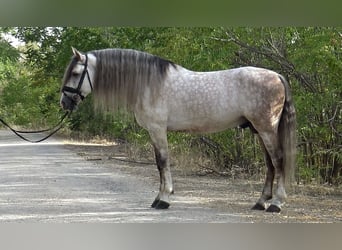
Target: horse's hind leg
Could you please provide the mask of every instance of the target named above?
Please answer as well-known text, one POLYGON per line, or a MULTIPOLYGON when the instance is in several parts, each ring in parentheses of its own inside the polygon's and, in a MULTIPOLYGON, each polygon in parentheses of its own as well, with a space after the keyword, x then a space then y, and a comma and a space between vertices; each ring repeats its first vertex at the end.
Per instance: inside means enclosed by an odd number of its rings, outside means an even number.
MULTIPOLYGON (((274 174, 270 169, 270 163, 268 163, 268 173, 266 179, 266 184, 270 181, 273 175, 276 181, 276 186, 274 194, 271 203, 270 207, 265 211, 270 212, 281 212, 281 207, 284 203, 286 198, 285 185, 285 175, 283 167, 283 155, 281 147, 280 148, 279 138, 276 132, 264 132, 259 134, 263 142, 269 158, 267 161, 270 159, 274 168, 274 174)), ((265 198, 270 194, 268 190, 270 186, 265 185, 266 192, 262 194, 260 199, 265 198)))
POLYGON ((167 141, 166 130, 159 129, 157 130, 149 131, 151 139, 152 140, 155 152, 156 162, 159 171, 160 177, 160 187, 159 192, 157 196, 151 206, 157 209, 166 209, 170 206, 170 201, 169 196, 173 191, 173 187, 169 161, 168 152, 168 146, 167 141))
POLYGON ((268 153, 261 138, 259 136, 261 146, 263 149, 264 153, 264 157, 267 169, 266 178, 264 186, 261 197, 259 199, 256 204, 251 208, 254 210, 265 210, 265 202, 271 199, 272 199, 272 193, 273 183, 275 172, 274 165, 273 167, 272 161, 269 154, 268 153))

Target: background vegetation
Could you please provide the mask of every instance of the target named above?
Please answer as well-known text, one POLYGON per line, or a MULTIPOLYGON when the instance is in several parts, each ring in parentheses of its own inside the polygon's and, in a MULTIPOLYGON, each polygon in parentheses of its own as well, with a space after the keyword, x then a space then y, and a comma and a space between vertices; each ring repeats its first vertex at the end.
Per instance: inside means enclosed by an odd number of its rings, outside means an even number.
MULTIPOLYGON (((11 123, 26 127, 42 127, 56 123, 62 112, 59 107, 60 85, 64 70, 71 56, 71 45, 82 51, 112 47, 139 49, 169 59, 180 65, 195 71, 205 71, 218 70, 247 65, 252 65, 272 69, 282 74, 290 81, 297 111, 298 154, 296 178, 297 182, 339 185, 342 180, 342 28, 314 27, 254 28, 127 28, 109 27, 97 28, 49 27, 0 28, 0 116, 11 123), (4 34, 11 34, 25 44, 15 48, 4 38, 4 34)), ((209 135, 193 135, 178 133, 169 133, 170 147, 177 156, 179 152, 191 154, 200 166, 222 173, 252 175, 263 173, 264 165, 257 138, 247 130, 233 129, 225 132, 209 135)), ((68 124, 68 128, 72 133, 82 137, 100 136, 110 139, 119 139, 144 146, 148 145, 149 139, 146 133, 131 119, 124 119, 121 114, 111 117, 95 114, 92 108, 91 96, 83 103, 78 112, 74 113, 68 124)))

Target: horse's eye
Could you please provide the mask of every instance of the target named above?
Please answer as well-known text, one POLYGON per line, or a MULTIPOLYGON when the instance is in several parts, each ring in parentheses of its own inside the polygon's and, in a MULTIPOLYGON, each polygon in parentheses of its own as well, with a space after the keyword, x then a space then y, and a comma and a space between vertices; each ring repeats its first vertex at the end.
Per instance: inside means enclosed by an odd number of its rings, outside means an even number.
POLYGON ((76 72, 72 72, 72 76, 75 77, 76 77, 80 74, 76 72))

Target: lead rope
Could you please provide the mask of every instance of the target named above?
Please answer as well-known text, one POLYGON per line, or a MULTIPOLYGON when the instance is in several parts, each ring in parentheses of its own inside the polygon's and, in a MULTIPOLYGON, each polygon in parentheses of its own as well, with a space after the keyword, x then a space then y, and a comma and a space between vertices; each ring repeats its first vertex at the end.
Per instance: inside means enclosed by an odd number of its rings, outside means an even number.
POLYGON ((57 132, 63 127, 63 123, 64 119, 72 113, 72 111, 66 111, 64 115, 61 118, 57 125, 51 128, 42 130, 32 131, 26 131, 16 130, 14 129, 9 125, 1 118, 0 117, 0 122, 5 126, 8 128, 15 134, 22 139, 28 142, 33 143, 38 143, 43 141, 47 139, 53 135, 57 132), (34 134, 46 132, 51 131, 52 129, 52 132, 48 135, 38 140, 31 140, 27 138, 20 134, 34 134))

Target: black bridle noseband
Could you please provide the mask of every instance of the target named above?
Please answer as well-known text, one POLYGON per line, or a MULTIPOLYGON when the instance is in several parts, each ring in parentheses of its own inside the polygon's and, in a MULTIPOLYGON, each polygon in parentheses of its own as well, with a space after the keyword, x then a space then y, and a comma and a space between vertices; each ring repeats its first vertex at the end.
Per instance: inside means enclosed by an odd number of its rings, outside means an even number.
POLYGON ((72 101, 72 103, 77 104, 77 97, 80 97, 81 100, 84 100, 85 97, 83 96, 81 92, 81 88, 83 84, 85 76, 87 76, 90 86, 91 90, 93 90, 93 87, 90 78, 88 70, 88 57, 86 53, 85 58, 84 68, 78 84, 77 88, 67 87, 69 86, 63 86, 62 91, 62 93, 72 101), (66 92, 71 93, 75 95, 70 96, 65 93, 66 92))

